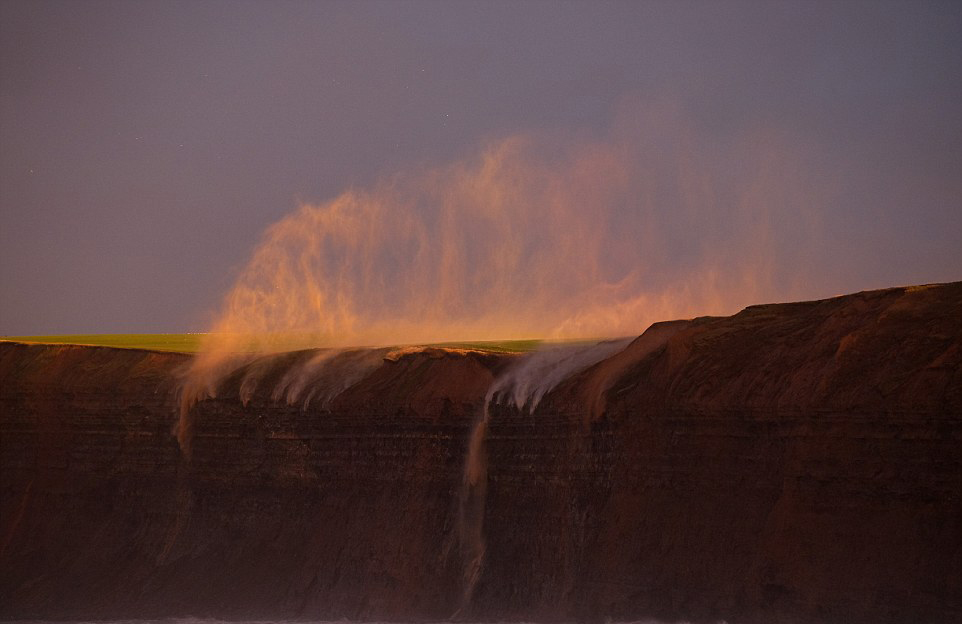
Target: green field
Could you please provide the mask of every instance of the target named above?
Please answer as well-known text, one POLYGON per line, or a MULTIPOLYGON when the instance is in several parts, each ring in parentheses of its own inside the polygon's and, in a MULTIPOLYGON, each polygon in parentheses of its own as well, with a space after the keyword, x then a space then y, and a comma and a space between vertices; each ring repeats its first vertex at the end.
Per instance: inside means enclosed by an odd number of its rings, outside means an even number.
MULTIPOLYGON (((30 343, 86 345, 144 349, 190 353, 198 351, 205 334, 201 333, 187 333, 183 334, 90 334, 68 335, 18 336, 2 336, 0 340, 5 340, 30 343)), ((527 352, 534 350, 542 342, 539 340, 511 340, 501 341, 448 342, 425 345, 450 348, 469 349, 505 353, 527 352)))
POLYGON ((157 350, 193 353, 199 350, 201 341, 204 335, 199 333, 187 333, 183 334, 91 334, 69 335, 15 336, 2 336, 3 340, 32 343, 88 345, 157 350))
POLYGON ((507 353, 516 353, 533 351, 544 341, 533 339, 529 340, 487 341, 463 342, 437 343, 424 346, 432 346, 459 349, 464 349, 485 351, 507 353))

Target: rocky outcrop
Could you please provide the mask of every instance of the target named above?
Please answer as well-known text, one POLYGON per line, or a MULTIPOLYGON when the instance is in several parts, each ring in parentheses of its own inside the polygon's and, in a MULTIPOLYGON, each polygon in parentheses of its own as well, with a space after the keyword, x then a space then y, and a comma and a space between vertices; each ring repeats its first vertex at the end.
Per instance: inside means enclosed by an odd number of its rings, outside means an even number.
POLYGON ((440 349, 327 353, 307 351, 253 359, 222 380, 215 395, 190 408, 190 459, 177 444, 178 389, 190 356, 92 347, 0 344, 0 618, 202 617, 250 618, 543 620, 676 619, 740 622, 954 622, 962 618, 962 283, 867 292, 816 302, 754 306, 730 317, 657 324, 636 340, 598 362, 581 364, 544 395, 533 411, 506 388, 531 357, 440 349), (488 398, 486 494, 482 502, 483 557, 476 583, 465 600, 464 470, 472 431, 488 398))

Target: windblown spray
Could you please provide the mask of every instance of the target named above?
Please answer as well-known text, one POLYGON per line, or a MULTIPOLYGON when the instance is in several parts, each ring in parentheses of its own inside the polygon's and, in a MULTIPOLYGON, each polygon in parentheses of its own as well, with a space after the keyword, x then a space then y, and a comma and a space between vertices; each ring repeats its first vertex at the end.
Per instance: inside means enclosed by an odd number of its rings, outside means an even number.
MULTIPOLYGON (((790 296, 802 281, 792 280, 798 266, 779 243, 786 233, 796 240, 811 229, 806 216, 818 201, 817 191, 805 187, 800 153, 777 134, 761 132, 721 144, 702 140, 675 108, 664 106, 623 110, 607 137, 577 141, 520 134, 487 144, 475 155, 448 165, 386 177, 368 189, 354 189, 320 204, 305 204, 269 228, 224 301, 224 306, 186 377, 179 434, 182 446, 189 445, 189 406, 216 391, 219 381, 250 359, 249 355, 305 347, 343 347, 413 344, 464 340, 590 337, 636 335, 654 321, 710 313, 728 313, 749 302, 790 296)), ((310 392, 292 383, 285 393, 310 392)))
POLYGON ((485 551, 484 528, 484 516, 488 482, 487 437, 492 405, 511 405, 516 409, 533 413, 544 396, 560 383, 596 363, 622 350, 632 341, 625 339, 573 344, 552 344, 526 356, 495 380, 486 395, 480 416, 471 431, 465 464, 460 509, 460 532, 464 587, 461 610, 468 608, 483 569, 485 551))

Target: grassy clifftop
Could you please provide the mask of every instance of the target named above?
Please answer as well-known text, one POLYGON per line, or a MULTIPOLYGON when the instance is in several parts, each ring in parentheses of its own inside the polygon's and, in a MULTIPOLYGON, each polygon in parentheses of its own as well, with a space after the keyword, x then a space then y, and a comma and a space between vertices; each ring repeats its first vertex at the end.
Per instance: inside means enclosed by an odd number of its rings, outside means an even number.
MULTIPOLYGON (((87 345, 192 353, 199 351, 206 333, 183 333, 181 334, 88 334, 66 335, 10 336, 1 336, 0 340, 27 343, 87 345)), ((525 352, 534 350, 540 344, 541 340, 509 340, 505 341, 482 341, 441 343, 434 345, 423 345, 497 352, 525 352)))

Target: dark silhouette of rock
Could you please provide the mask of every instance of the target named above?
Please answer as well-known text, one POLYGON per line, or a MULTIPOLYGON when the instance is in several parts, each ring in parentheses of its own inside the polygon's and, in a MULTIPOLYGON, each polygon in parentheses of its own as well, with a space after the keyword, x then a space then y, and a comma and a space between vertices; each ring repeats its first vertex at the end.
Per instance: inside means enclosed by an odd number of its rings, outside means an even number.
POLYGON ((335 368, 312 367, 318 351, 265 356, 247 363, 221 382, 216 395, 192 406, 191 459, 184 458, 175 436, 180 378, 189 360, 187 355, 92 347, 0 343, 0 618, 198 617, 433 620, 457 617, 472 620, 671 620, 794 623, 959 622, 962 618, 962 283, 866 292, 814 302, 752 306, 733 316, 656 324, 621 352, 576 373, 551 390, 532 413, 506 401, 489 405, 483 563, 466 605, 458 523, 468 438, 490 387, 524 356, 437 349, 341 355, 335 368))

